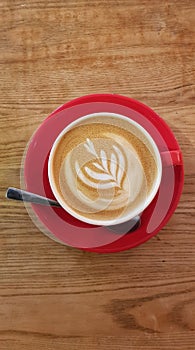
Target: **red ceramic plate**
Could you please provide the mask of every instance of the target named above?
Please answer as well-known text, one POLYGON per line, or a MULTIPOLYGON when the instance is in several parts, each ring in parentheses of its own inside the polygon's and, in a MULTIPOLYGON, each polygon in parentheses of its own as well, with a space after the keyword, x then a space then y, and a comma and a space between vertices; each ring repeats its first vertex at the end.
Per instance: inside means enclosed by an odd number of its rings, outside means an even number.
POLYGON ((166 224, 175 210, 179 201, 182 191, 184 179, 183 163, 180 148, 172 132, 166 123, 150 108, 139 102, 124 96, 108 94, 97 94, 82 97, 69 102, 55 110, 41 125, 37 130, 30 141, 27 150, 24 165, 24 172, 25 186, 27 190, 50 198, 54 198, 48 181, 47 168, 48 157, 53 143, 56 138, 63 129, 71 122, 80 117, 91 113, 102 112, 110 112, 122 114, 136 121, 148 131, 155 141, 162 155, 163 167, 163 172, 161 184, 158 193, 153 201, 146 210, 142 213, 141 220, 141 226, 133 232, 129 233, 117 234, 103 227, 90 225, 80 221, 74 218, 61 208, 55 208, 38 205, 32 205, 34 215, 32 218, 32 210, 30 215, 35 223, 42 231, 63 244, 93 252, 106 253, 116 252, 132 248, 146 241, 159 232, 166 224))

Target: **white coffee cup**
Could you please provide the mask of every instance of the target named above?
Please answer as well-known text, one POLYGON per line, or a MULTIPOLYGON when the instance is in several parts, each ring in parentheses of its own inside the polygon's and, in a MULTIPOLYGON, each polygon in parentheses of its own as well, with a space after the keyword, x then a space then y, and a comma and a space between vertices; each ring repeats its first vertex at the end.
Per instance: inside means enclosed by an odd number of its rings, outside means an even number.
POLYGON ((101 113, 96 113, 87 115, 80 118, 71 123, 66 127, 62 131, 58 136, 53 145, 50 154, 48 164, 48 172, 49 182, 53 193, 56 199, 65 210, 74 217, 80 220, 90 224, 105 226, 116 225, 126 222, 132 219, 143 212, 149 205, 152 201, 156 195, 159 188, 161 182, 162 172, 162 163, 160 154, 157 146, 155 142, 148 132, 139 124, 133 120, 129 118, 119 114, 103 112, 101 113), (79 214, 70 207, 67 202, 64 201, 58 191, 55 183, 52 170, 52 166, 53 158, 60 141, 64 137, 66 133, 75 127, 82 122, 86 122, 87 120, 91 120, 97 117, 113 117, 117 119, 126 121, 132 126, 136 128, 140 133, 144 135, 154 156, 157 168, 157 173, 154 180, 151 191, 143 203, 137 207, 132 211, 127 213, 112 220, 99 220, 88 218, 80 214, 79 214))

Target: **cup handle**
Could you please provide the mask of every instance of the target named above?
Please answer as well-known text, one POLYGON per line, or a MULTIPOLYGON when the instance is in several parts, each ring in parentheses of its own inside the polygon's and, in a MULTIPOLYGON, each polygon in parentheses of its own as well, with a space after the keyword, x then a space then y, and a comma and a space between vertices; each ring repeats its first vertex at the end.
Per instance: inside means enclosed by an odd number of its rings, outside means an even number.
POLYGON ((162 164, 162 165, 167 167, 171 166, 175 166, 182 165, 183 161, 182 158, 182 154, 180 150, 172 150, 168 151, 163 151, 159 154, 161 154, 162 164))

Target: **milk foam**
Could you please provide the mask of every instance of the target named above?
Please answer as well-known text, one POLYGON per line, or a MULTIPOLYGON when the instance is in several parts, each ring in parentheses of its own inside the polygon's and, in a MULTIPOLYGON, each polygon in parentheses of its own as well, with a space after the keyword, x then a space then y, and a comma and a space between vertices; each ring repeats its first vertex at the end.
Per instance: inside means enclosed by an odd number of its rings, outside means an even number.
POLYGON ((55 152, 53 159, 53 176, 59 194, 64 202, 74 211, 80 215, 87 218, 101 220, 112 220, 127 214, 132 211, 142 203, 144 203, 150 191, 156 175, 156 163, 153 155, 145 143, 143 139, 139 138, 126 128, 126 123, 124 128, 119 125, 104 124, 101 117, 101 123, 81 124, 72 129, 65 134, 61 140, 55 152))
POLYGON ((135 149, 123 137, 119 136, 116 143, 116 135, 111 133, 104 133, 104 139, 100 138, 91 140, 88 137, 85 142, 80 144, 65 157, 60 173, 61 190, 64 197, 68 200, 66 191, 64 185, 65 181, 70 191, 72 196, 77 197, 74 209, 85 213, 96 213, 103 210, 113 211, 120 211, 124 209, 145 189, 146 194, 146 181, 144 171, 138 155, 135 149), (76 155, 82 152, 87 156, 82 162, 78 159, 76 155), (106 140, 107 151, 99 146, 106 140), (94 193, 96 195, 94 200, 94 193))

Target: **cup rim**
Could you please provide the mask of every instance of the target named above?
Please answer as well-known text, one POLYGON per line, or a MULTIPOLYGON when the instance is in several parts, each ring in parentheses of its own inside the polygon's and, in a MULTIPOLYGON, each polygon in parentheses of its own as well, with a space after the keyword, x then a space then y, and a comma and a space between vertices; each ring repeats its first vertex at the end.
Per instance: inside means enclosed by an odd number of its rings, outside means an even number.
POLYGON ((145 128, 130 118, 121 114, 109 112, 95 112, 80 117, 75 120, 67 125, 59 134, 55 140, 53 144, 49 155, 48 164, 48 176, 51 189, 55 197, 60 204, 62 208, 75 218, 86 223, 94 225, 105 226, 116 225, 124 223, 132 219, 136 216, 141 214, 149 205, 157 194, 161 182, 162 176, 162 162, 159 150, 155 142, 149 132, 145 130, 145 128), (93 118, 99 116, 112 117, 125 120, 131 124, 137 127, 145 136, 150 143, 154 152, 156 160, 157 168, 158 173, 149 196, 147 198, 142 206, 137 207, 132 211, 125 216, 120 217, 116 219, 108 220, 96 220, 87 218, 79 214, 73 210, 63 201, 61 196, 58 192, 55 185, 53 179, 52 170, 52 162, 55 151, 62 137, 70 130, 79 123, 84 120, 93 118))

